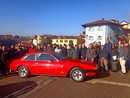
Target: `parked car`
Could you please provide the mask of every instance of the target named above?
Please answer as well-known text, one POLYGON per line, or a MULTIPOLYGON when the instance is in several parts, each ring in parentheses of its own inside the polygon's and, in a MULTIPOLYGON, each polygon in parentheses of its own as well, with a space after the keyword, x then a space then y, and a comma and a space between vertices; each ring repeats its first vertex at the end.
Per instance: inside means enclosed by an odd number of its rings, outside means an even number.
POLYGON ((41 75, 41 74, 46 75, 57 76, 61 76, 68 77, 68 76, 73 80, 79 82, 84 81, 87 75, 88 76, 94 76, 96 73, 97 68, 96 67, 96 63, 89 62, 78 60, 72 59, 68 59, 61 55, 57 53, 53 52, 43 52, 39 53, 34 53, 28 54, 17 60, 15 60, 11 63, 10 68, 11 71, 15 71, 18 72, 19 76, 23 78, 25 78, 32 74, 41 75))

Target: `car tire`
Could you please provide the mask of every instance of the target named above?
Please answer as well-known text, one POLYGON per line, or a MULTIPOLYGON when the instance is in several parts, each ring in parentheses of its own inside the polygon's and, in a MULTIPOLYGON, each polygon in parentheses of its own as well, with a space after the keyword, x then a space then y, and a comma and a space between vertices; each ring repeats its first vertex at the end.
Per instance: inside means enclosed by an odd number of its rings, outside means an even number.
POLYGON ((71 70, 69 74, 70 78, 75 81, 78 82, 83 82, 85 79, 85 73, 83 69, 78 67, 76 67, 72 69, 71 70))
POLYGON ((28 68, 25 66, 20 66, 18 69, 18 73, 21 78, 25 78, 29 77, 30 73, 28 68))

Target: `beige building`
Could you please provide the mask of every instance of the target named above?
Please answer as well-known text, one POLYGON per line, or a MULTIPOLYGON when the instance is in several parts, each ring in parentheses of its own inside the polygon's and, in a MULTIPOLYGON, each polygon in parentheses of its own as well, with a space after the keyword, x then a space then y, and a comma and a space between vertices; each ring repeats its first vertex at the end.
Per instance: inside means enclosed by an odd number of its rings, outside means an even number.
POLYGON ((123 30, 124 34, 126 34, 128 41, 129 45, 130 43, 130 23, 126 21, 124 21, 119 24, 123 25, 123 29, 125 30, 123 30))
POLYGON ((61 45, 59 44, 64 45, 65 43, 68 47, 69 44, 77 45, 78 44, 77 41, 78 43, 77 39, 67 39, 63 38, 59 38, 57 39, 52 39, 52 44, 56 44, 61 45))
POLYGON ((119 23, 123 25, 123 28, 128 29, 130 29, 130 23, 126 21, 122 21, 124 22, 119 23))
POLYGON ((76 45, 82 44, 85 43, 84 35, 79 35, 81 36, 60 36, 53 38, 52 39, 52 44, 56 44, 61 45, 59 44, 63 45, 66 44, 67 46, 71 44, 76 45))

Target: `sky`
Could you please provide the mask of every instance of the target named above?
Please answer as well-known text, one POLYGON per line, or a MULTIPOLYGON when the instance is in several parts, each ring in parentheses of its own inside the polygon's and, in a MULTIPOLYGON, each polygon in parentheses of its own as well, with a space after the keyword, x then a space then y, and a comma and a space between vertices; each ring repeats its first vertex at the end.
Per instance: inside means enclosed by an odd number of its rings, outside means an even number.
POLYGON ((0 34, 8 34, 24 36, 45 35, 43 34, 62 35, 78 35, 84 31, 84 29, 81 25, 86 23, 96 21, 105 18, 105 20, 116 19, 114 20, 119 20, 120 22, 125 21, 129 21, 130 23, 130 0, 0 0, 0 34))

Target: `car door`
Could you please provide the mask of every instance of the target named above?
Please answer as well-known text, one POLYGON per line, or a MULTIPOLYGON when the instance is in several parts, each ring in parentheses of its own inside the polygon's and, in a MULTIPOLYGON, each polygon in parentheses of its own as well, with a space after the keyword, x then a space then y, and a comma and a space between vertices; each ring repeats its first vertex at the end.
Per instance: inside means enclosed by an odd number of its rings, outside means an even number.
POLYGON ((49 67, 50 65, 48 59, 48 55, 44 53, 37 53, 36 56, 36 60, 35 64, 37 71, 38 74, 49 74, 49 67))
POLYGON ((49 74, 54 75, 61 75, 62 76, 63 69, 63 65, 61 65, 60 61, 55 58, 54 56, 49 54, 48 56, 49 64, 49 74))
POLYGON ((48 53, 44 53, 40 55, 37 59, 39 67, 39 69, 44 75, 44 73, 50 75, 60 75, 61 73, 61 69, 62 71, 61 65, 57 59, 52 55, 48 53))

